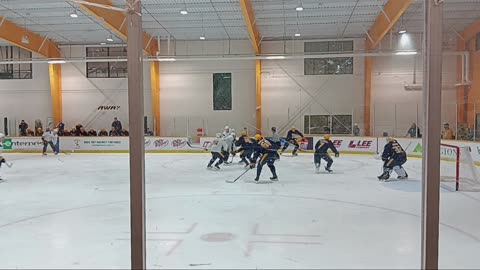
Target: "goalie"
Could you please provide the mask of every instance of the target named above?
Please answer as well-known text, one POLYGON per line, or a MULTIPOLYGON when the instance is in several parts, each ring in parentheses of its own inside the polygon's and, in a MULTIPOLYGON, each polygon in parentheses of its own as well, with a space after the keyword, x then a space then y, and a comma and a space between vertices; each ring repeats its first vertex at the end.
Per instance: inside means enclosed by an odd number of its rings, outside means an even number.
POLYGON ((387 138, 387 143, 384 148, 382 155, 382 160, 384 161, 383 170, 383 174, 377 177, 381 181, 385 181, 389 179, 391 174, 392 170, 398 175, 397 179, 407 179, 408 175, 402 165, 407 161, 407 157, 406 153, 399 143, 392 137, 387 138))

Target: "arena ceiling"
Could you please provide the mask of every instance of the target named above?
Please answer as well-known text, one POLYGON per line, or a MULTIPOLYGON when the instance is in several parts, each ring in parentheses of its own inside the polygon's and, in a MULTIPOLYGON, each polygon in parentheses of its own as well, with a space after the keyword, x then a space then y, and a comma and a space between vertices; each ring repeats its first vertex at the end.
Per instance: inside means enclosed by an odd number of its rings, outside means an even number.
MULTIPOLYGON (((388 0, 251 0, 255 15, 256 23, 262 40, 282 40, 296 38, 306 39, 323 38, 342 38, 363 37, 379 15, 388 0), (301 12, 295 9, 300 5, 304 8, 301 12), (295 37, 296 32, 301 33, 301 37, 295 37)), ((145 31, 153 36, 157 36, 179 40, 198 40, 202 34, 209 40, 247 40, 249 36, 239 0, 142 0, 143 8, 143 26, 145 31), (179 14, 184 8, 189 12, 185 15, 179 14)), ((121 38, 98 19, 79 7, 75 0, 0 0, 0 15, 33 32, 49 38, 58 44, 97 44, 112 36, 114 43, 122 43, 121 38), (77 12, 79 18, 70 18, 71 12, 77 12)), ((451 37, 455 37, 455 31, 461 32, 465 27, 480 18, 480 0, 445 0, 445 30, 451 37)), ((403 16, 403 23, 409 32, 423 32, 423 0, 415 0, 403 16)), ((116 7, 125 8, 125 0, 111 0, 116 7)), ((401 19, 393 29, 399 30, 401 19)))

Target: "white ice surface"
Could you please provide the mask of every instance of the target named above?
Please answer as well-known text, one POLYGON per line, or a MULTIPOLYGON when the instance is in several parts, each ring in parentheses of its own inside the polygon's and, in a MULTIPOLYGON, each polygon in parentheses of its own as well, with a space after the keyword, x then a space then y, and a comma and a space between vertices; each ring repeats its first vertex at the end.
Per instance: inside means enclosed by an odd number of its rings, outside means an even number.
MULTIPOLYGON (((405 166, 410 176, 410 180, 381 183, 375 177, 380 174, 381 163, 370 156, 344 155, 334 161, 335 174, 315 174, 311 155, 301 155, 297 158, 283 157, 277 165, 280 182, 268 184, 256 184, 244 182, 253 180, 255 171, 250 171, 236 183, 230 184, 224 180, 233 179, 243 172, 243 167, 237 164, 225 167, 219 172, 204 169, 210 156, 206 154, 148 154, 146 158, 147 196, 147 263, 149 268, 250 268, 300 268, 420 268, 420 219, 421 195, 420 189, 421 159, 410 159, 405 166)), ((10 169, 3 165, 1 169, 7 181, 0 184, 0 268, 129 268, 129 189, 128 158, 126 154, 75 154, 69 155, 50 156, 7 154, 6 158, 15 165, 10 169)), ((445 268, 480 268, 480 214, 480 197, 478 193, 451 192, 444 187, 441 191, 441 230, 440 267, 445 268)), ((271 174, 266 166, 261 178, 267 181, 271 174)))

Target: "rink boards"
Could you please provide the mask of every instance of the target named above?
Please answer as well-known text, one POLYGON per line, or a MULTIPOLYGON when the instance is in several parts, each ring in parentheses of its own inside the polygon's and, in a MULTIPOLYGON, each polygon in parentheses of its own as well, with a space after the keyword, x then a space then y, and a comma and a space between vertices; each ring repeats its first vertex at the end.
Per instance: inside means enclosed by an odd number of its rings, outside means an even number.
MULTIPOLYGON (((60 152, 67 152, 90 153, 123 153, 128 152, 129 146, 129 137, 60 137, 60 152)), ((152 153, 187 152, 204 152, 204 148, 208 147, 213 139, 212 137, 200 137, 200 144, 191 144, 191 139, 186 137, 145 137, 145 151, 152 153)), ((331 139, 335 146, 341 153, 357 154, 372 154, 381 153, 385 144, 385 137, 354 137, 332 136, 331 139)), ((38 137, 11 137, 4 142, 4 152, 41 152, 43 147, 42 139, 38 137)), ((423 148, 421 139, 398 138, 398 140, 409 156, 421 157, 423 148)), ((475 162, 480 163, 480 143, 474 142, 449 140, 441 142, 443 143, 462 147, 467 146, 470 148, 472 157, 475 162)), ((442 147, 441 154, 443 158, 454 159, 456 155, 456 148, 442 147)), ((302 145, 303 151, 311 151, 313 147, 322 137, 308 137, 309 144, 302 145)), ((294 148, 290 145, 288 151, 294 148)))

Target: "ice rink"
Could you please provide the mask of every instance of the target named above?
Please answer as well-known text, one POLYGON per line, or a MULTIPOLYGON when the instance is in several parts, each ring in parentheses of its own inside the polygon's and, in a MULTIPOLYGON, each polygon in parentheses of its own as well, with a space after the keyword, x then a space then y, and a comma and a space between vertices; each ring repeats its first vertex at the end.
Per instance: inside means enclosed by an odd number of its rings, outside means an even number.
MULTIPOLYGON (((405 167, 410 176, 408 181, 379 182, 375 177, 380 174, 381 162, 365 155, 341 155, 333 165, 334 174, 314 174, 312 154, 302 154, 297 157, 284 157, 276 164, 280 182, 269 183, 270 172, 266 166, 262 175, 262 184, 253 184, 255 170, 250 171, 234 184, 224 182, 233 179, 245 171, 236 158, 233 165, 222 167, 221 171, 205 170, 210 154, 146 154, 148 268, 188 268, 193 269, 218 268, 246 268, 250 269, 281 268, 420 268, 421 160, 410 158, 405 167)), ((2 173, 7 180, 0 185, 0 268, 130 268, 128 154, 73 154, 43 157, 38 154, 5 154, 6 158, 15 164, 12 168, 2 167, 2 173)), ((441 215, 440 268, 480 268, 480 193, 453 192, 445 185, 441 193, 441 215)))

